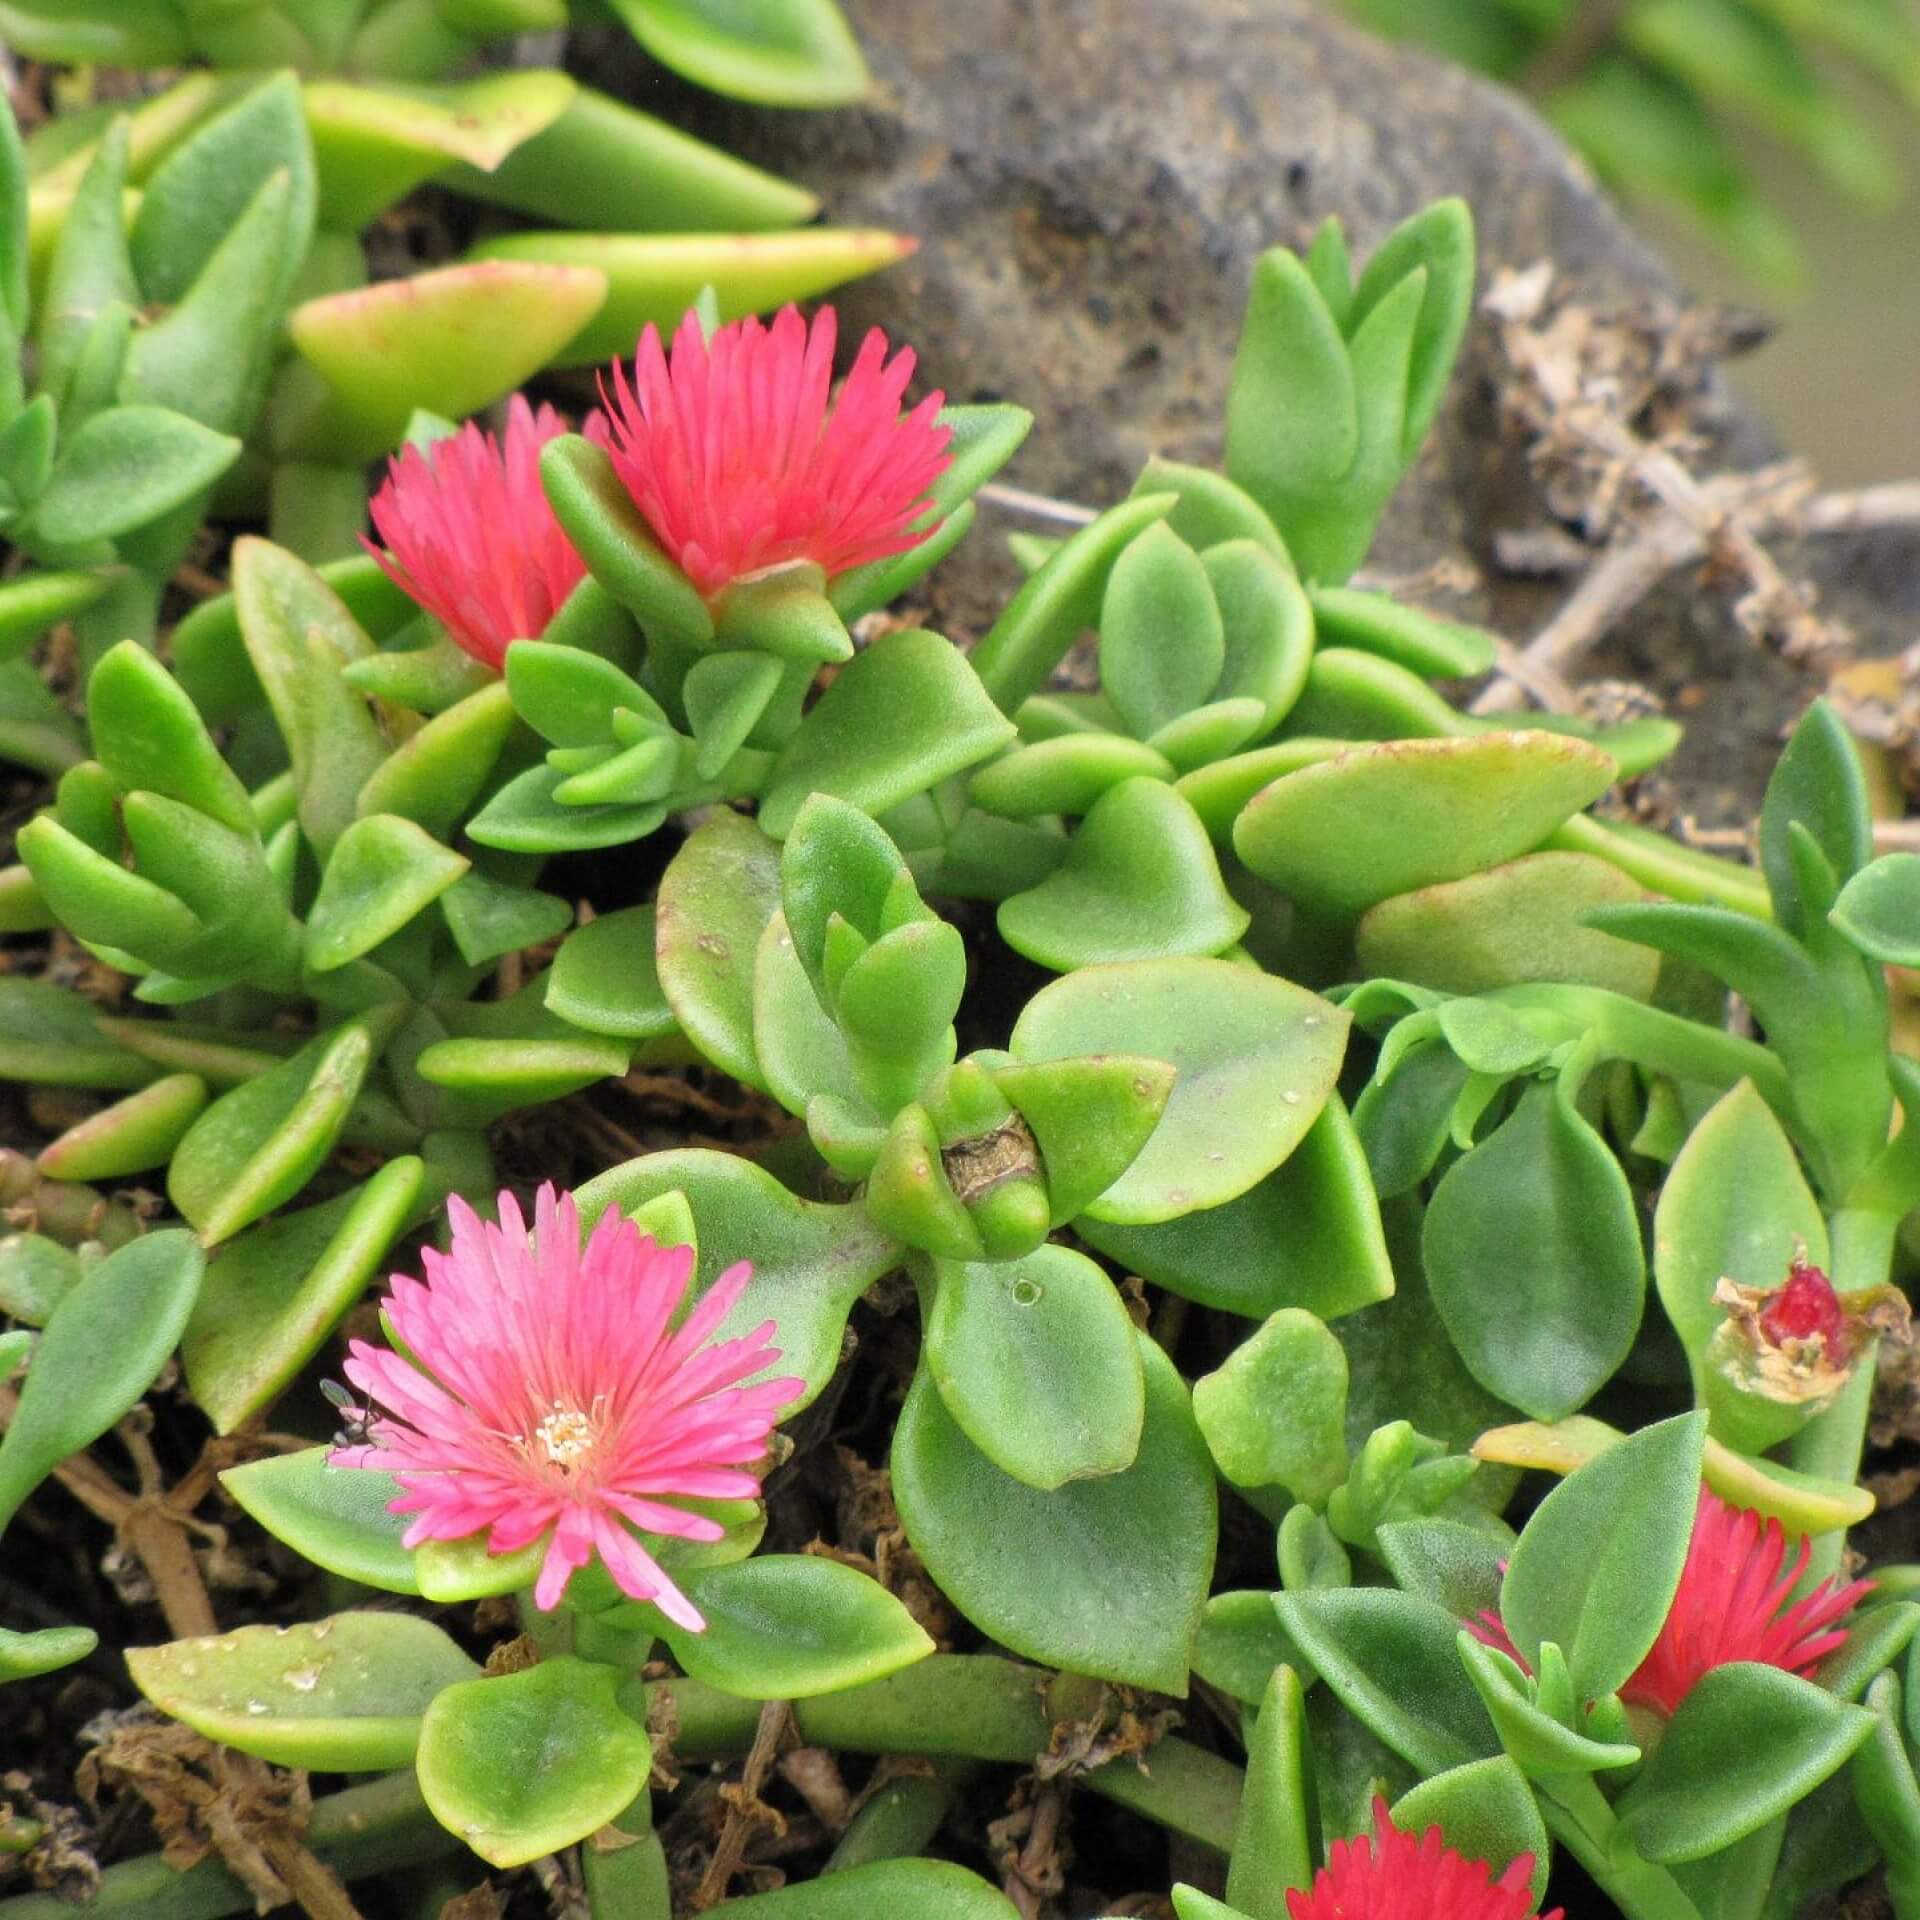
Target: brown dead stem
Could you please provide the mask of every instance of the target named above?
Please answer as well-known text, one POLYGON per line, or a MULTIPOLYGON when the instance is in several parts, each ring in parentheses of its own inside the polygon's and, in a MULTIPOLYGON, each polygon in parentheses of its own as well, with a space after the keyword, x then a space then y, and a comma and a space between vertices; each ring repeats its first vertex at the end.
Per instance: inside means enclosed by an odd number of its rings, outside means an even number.
POLYGON ((293 1902, 314 1920, 362 1920, 343 1883, 304 1845, 303 1836, 312 1808, 305 1771, 286 1772, 212 1743, 179 1723, 125 1723, 82 1762, 76 1778, 83 1797, 93 1805, 103 1785, 131 1790, 147 1803, 167 1864, 182 1872, 215 1854, 254 1897, 258 1913, 293 1902))
POLYGON ((753 1837, 764 1829, 781 1836, 787 1829, 786 1817, 759 1797, 782 1747, 793 1742, 795 1737, 789 1705, 783 1701, 768 1701, 762 1706, 754 1740, 745 1761, 740 1782, 721 1785, 718 1792, 727 1809, 722 1830, 691 1902, 696 1912, 704 1912, 724 1899, 753 1837))
MULTIPOLYGON (((1533 462, 1543 471, 1550 509, 1603 545, 1565 604, 1525 647, 1501 659, 1495 680, 1474 703, 1475 713, 1511 712, 1532 697, 1542 705, 1561 706, 1558 690, 1575 664, 1677 570, 1705 563, 1708 579, 1737 588, 1733 616, 1753 639, 1800 663, 1827 662, 1850 651, 1851 636, 1840 623, 1817 613, 1812 585, 1789 577, 1763 543, 1769 538, 1920 526, 1920 482, 1822 494, 1803 465, 1789 461, 1748 473, 1699 478, 1687 463, 1696 446, 1686 422, 1687 396, 1715 355, 1738 342, 1733 321, 1712 314, 1664 313, 1631 321, 1603 317, 1570 302, 1548 311, 1551 271, 1545 265, 1501 278, 1482 306, 1497 324, 1513 377, 1501 395, 1505 409, 1530 437, 1533 462)), ((1535 546, 1507 540, 1525 565, 1535 546)), ((1561 538, 1552 550, 1562 556, 1576 544, 1561 538)))

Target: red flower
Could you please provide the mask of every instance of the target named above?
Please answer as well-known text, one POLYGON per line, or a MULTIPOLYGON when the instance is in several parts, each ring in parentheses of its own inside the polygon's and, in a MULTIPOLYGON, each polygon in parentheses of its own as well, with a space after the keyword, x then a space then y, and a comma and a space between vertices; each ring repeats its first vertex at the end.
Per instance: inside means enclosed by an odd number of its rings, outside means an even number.
POLYGON ((463 650, 498 672, 511 640, 538 637, 587 570, 548 506, 539 478, 540 448, 568 428, 550 405, 534 412, 523 397, 512 397, 503 442, 471 423, 427 449, 409 446, 391 460, 388 477, 371 501, 371 518, 388 551, 362 541, 396 585, 434 616, 463 650))
MULTIPOLYGON (((1812 1543, 1802 1536, 1792 1563, 1786 1566, 1786 1536, 1779 1520, 1729 1505, 1703 1487, 1682 1576, 1668 1615, 1651 1650, 1620 1690, 1621 1699, 1671 1715, 1707 1671, 1733 1662, 1757 1662, 1805 1676, 1847 1639, 1841 1621, 1870 1589, 1872 1582, 1824 1580, 1798 1601, 1789 1600, 1807 1565, 1812 1543)), ((1475 1638, 1520 1661, 1499 1615, 1486 1611, 1466 1625, 1475 1638)))
POLYGON ((934 424, 944 396, 934 392, 903 417, 899 407, 916 359, 907 348, 886 359, 887 340, 878 328, 868 333, 836 400, 829 393, 837 324, 833 308, 822 307, 809 327, 791 305, 768 327, 751 318, 722 327, 707 341, 696 315, 683 318, 668 357, 651 323, 639 342, 630 387, 622 364, 615 363, 604 443, 622 482, 661 543, 704 596, 712 597, 734 580, 788 563, 810 561, 828 576, 909 549, 923 536, 910 530, 931 504, 930 487, 948 463, 949 430, 934 424))
MULTIPOLYGON (((1437 1825, 1420 1837, 1393 1827, 1385 1800, 1374 1800, 1375 1835, 1334 1842, 1327 1862, 1308 1891, 1290 1890, 1286 1896, 1289 1920, 1527 1920, 1535 1911, 1529 1886, 1535 1862, 1531 1853, 1518 1856, 1496 1880, 1487 1862, 1471 1860, 1446 1846, 1437 1825)), ((1557 1909, 1540 1920, 1562 1920, 1557 1909)))

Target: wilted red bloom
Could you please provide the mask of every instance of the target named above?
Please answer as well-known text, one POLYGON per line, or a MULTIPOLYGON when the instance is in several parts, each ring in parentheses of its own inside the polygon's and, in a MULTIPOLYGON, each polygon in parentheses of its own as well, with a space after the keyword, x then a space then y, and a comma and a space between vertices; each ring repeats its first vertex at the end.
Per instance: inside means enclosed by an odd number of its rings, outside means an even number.
POLYGON ((425 1282, 395 1275, 384 1311, 406 1356, 353 1340, 345 1371, 369 1402, 368 1443, 334 1451, 331 1464, 390 1470, 404 1491, 389 1510, 416 1515, 403 1544, 487 1533, 490 1552, 512 1553, 550 1534, 534 1595, 538 1607, 553 1608, 574 1572, 596 1553, 622 1591, 697 1631, 705 1622, 629 1529, 705 1542, 722 1537, 721 1525, 670 1500, 757 1498, 759 1480, 739 1469, 762 1458, 779 1410, 799 1397, 805 1382, 783 1377, 742 1385, 778 1359, 769 1321, 743 1337, 707 1345, 751 1278, 745 1263, 729 1268, 670 1332, 694 1268, 691 1248, 662 1249, 613 1208, 603 1215, 583 1249, 574 1200, 540 1188, 532 1236, 511 1194, 498 1196, 499 1226, 486 1225, 460 1197, 450 1198, 451 1252, 424 1252, 425 1282))
MULTIPOLYGON (((1804 1676, 1845 1642, 1847 1630, 1839 1624, 1871 1588, 1871 1581, 1823 1581, 1798 1601, 1789 1600, 1808 1563, 1812 1542, 1803 1536, 1790 1566, 1786 1562, 1787 1538, 1778 1519, 1728 1505, 1708 1489, 1702 1488, 1684 1569, 1674 1598, 1655 1644, 1620 1691, 1621 1699, 1671 1714, 1709 1670, 1738 1661, 1767 1664, 1804 1676)), ((1497 1613, 1485 1612, 1465 1625, 1476 1638, 1517 1660, 1521 1659, 1497 1613)))
POLYGON ((1760 1325, 1769 1339, 1778 1345, 1790 1338, 1803 1341, 1817 1337, 1823 1341, 1827 1353, 1842 1362, 1847 1358, 1844 1309, 1825 1272, 1797 1258, 1790 1265, 1788 1280, 1760 1314, 1760 1325))
POLYGON ((682 320, 668 357, 652 324, 639 341, 630 387, 622 364, 613 367, 605 444, 621 480, 662 545, 704 596, 713 596, 734 580, 790 562, 809 561, 829 576, 908 549, 923 536, 910 530, 931 504, 930 487, 948 463, 949 430, 934 423, 944 396, 932 393, 903 417, 899 408, 916 360, 908 348, 887 359, 887 341, 880 329, 869 331, 837 396, 829 398, 837 325, 833 308, 822 307, 809 327, 791 305, 768 328, 752 317, 719 328, 709 342, 692 312, 682 320))
POLYGON ((521 395, 513 396, 501 442, 471 422, 425 450, 409 445, 391 460, 387 478, 370 503, 372 522, 389 552, 363 538, 363 544, 398 587, 434 616, 463 650, 498 672, 511 640, 538 637, 587 570, 557 521, 539 482, 539 450, 568 429, 560 415, 544 403, 536 414, 521 395))
MULTIPOLYGON (((1535 1864, 1532 1854, 1519 1855, 1496 1880, 1487 1862, 1472 1860, 1446 1846, 1438 1826, 1430 1827, 1422 1838, 1393 1827, 1385 1799, 1375 1797, 1375 1835, 1333 1842, 1328 1861, 1308 1890, 1290 1890, 1286 1896, 1289 1920, 1527 1920, 1535 1911, 1529 1884, 1535 1864)), ((1561 1910, 1556 1909, 1541 1920, 1561 1920, 1561 1910)))

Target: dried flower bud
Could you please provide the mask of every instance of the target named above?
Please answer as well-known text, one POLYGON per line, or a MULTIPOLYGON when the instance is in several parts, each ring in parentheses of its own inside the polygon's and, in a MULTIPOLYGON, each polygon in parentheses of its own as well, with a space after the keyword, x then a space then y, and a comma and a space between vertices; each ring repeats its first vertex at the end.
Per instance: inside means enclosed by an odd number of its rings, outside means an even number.
POLYGON ((1793 1260, 1783 1286, 1754 1289, 1722 1276, 1713 1297, 1727 1315, 1709 1343, 1706 1358, 1715 1425, 1731 1443, 1751 1452, 1775 1444, 1831 1404, 1874 1339, 1883 1334, 1904 1343, 1911 1338, 1909 1305, 1900 1290, 1886 1285, 1840 1295, 1822 1270, 1805 1260, 1803 1249, 1793 1260))

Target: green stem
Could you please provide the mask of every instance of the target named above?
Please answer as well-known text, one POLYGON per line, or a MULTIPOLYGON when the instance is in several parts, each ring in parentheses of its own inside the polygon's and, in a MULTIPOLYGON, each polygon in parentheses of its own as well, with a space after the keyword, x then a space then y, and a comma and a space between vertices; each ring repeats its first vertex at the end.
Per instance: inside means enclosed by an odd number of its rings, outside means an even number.
POLYGON ((1598 1787, 1587 1776, 1562 1776, 1538 1783, 1540 1804, 1548 1827, 1620 1909, 1626 1920, 1702 1920, 1698 1909, 1668 1871, 1642 1859, 1631 1845, 1598 1787))
MULTIPOLYGON (((1789 1463, 1799 1471, 1850 1484, 1858 1479, 1865 1442, 1875 1375, 1876 1343, 1858 1357, 1852 1377, 1831 1406, 1800 1431, 1789 1444, 1789 1463)), ((1889 1281, 1899 1217, 1887 1212, 1843 1209, 1830 1221, 1830 1278, 1837 1291, 1846 1292, 1885 1285, 1889 1281)), ((1807 1578, 1817 1580, 1839 1572, 1844 1560, 1846 1533, 1838 1530, 1814 1538, 1807 1578)))
MULTIPOLYGON (((1090 1712, 1100 1699, 1102 1683, 988 1656, 934 1655, 886 1679, 792 1705, 797 1730, 808 1744, 861 1753, 901 1752, 1025 1765, 1046 1748, 1055 1722, 1090 1712)), ((1145 1775, 1129 1760, 1116 1761, 1086 1776, 1082 1785, 1222 1854, 1230 1851, 1243 1778, 1239 1767, 1175 1737, 1153 1746, 1145 1775)), ((638 1718, 669 1711, 674 1757, 688 1763, 732 1757, 748 1751, 759 1723, 759 1703, 733 1698, 689 1678, 646 1685, 631 1681, 621 1697, 638 1718)))
MULTIPOLYGON (((348 1882, 388 1873, 461 1850, 462 1842, 439 1826, 426 1808, 410 1769, 318 1800, 303 1839, 312 1852, 348 1882)), ((254 1895, 214 1858, 181 1873, 153 1854, 113 1866, 104 1872, 98 1893, 84 1908, 89 1916, 126 1915, 132 1920, 214 1920, 254 1910, 254 1895)), ((73 1920, 75 1907, 52 1893, 31 1893, 0 1901, 2 1920, 73 1920)))
POLYGON ((942 1825, 960 1793, 979 1769, 973 1762, 948 1758, 929 1762, 931 1772, 895 1778, 866 1801, 845 1830, 822 1872, 829 1874, 870 1863, 920 1854, 942 1825))

